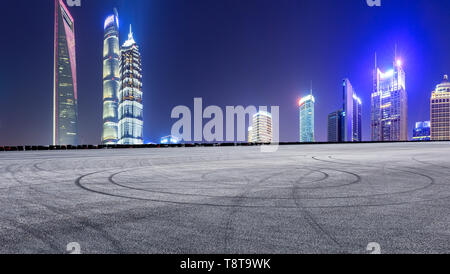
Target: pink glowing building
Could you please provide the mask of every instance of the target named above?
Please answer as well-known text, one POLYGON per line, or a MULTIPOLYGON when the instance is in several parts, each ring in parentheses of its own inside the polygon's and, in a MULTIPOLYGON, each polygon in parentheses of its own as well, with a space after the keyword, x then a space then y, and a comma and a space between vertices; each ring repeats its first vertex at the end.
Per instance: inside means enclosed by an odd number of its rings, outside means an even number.
POLYGON ((74 145, 78 144, 78 131, 77 88, 76 60, 75 45, 74 21, 66 6, 62 0, 55 0, 55 17, 54 40, 54 82, 53 93, 54 97, 53 128, 53 145, 74 145))

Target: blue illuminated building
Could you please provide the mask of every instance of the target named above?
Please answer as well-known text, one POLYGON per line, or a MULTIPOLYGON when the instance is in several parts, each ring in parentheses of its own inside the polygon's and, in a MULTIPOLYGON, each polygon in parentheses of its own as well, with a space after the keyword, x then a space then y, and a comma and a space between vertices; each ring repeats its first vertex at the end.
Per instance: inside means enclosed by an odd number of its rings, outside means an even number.
POLYGON ((430 121, 426 121, 424 122, 417 122, 413 131, 413 140, 416 141, 427 141, 431 140, 431 123, 430 121))
POLYGON ((307 96, 302 98, 299 102, 300 114, 300 142, 304 143, 315 142, 315 131, 314 117, 315 113, 314 109, 315 105, 315 100, 311 90, 311 94, 307 96))
POLYGON ((348 79, 343 79, 343 98, 344 102, 342 116, 342 141, 347 142, 358 142, 362 141, 362 104, 361 100, 357 95, 348 79))
POLYGON ((176 144, 180 143, 180 139, 174 136, 170 135, 168 136, 162 137, 160 143, 163 144, 176 144))

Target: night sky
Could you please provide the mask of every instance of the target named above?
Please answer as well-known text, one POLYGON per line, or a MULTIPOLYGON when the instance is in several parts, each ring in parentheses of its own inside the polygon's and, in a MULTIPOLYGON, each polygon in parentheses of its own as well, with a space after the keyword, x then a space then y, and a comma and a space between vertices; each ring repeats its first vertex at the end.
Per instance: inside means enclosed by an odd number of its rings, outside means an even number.
MULTIPOLYGON (((102 64, 103 22, 114 6, 118 8, 121 27, 121 45, 126 38, 129 23, 133 25, 136 41, 140 47, 143 60, 145 129, 145 141, 158 142, 160 137, 168 135, 174 122, 170 117, 172 108, 178 105, 187 105, 193 109, 193 97, 203 97, 204 106, 217 105, 221 107, 239 105, 280 105, 280 141, 297 141, 299 125, 297 99, 307 94, 312 80, 316 104, 316 140, 326 142, 327 114, 342 107, 342 79, 347 76, 363 101, 363 136, 366 141, 370 139, 370 94, 372 90, 372 72, 374 65, 374 53, 378 52, 380 68, 387 69, 393 64, 395 43, 404 65, 409 99, 409 136, 416 121, 429 120, 429 97, 436 84, 440 83, 444 74, 450 73, 450 1, 434 0, 383 0, 381 8, 369 8, 363 0, 82 0, 82 6, 69 8, 75 19, 77 50, 79 109, 79 133, 82 144, 100 144, 102 125, 102 64)), ((54 0, 3 1, 0 22, 2 28, 0 78, 0 145, 50 144, 52 133, 53 12, 54 0)))

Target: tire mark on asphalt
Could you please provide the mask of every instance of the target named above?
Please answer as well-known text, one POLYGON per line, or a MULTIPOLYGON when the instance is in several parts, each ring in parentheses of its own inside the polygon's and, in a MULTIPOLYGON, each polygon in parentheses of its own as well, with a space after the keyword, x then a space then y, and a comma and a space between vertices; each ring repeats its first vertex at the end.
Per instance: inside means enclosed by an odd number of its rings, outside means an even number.
MULTIPOLYGON (((48 251, 50 252, 61 253, 57 251, 64 250, 61 246, 56 243, 54 238, 50 237, 50 233, 49 232, 45 233, 44 234, 42 230, 39 230, 35 228, 31 225, 29 224, 25 224, 15 220, 9 219, 4 219, 7 221, 15 228, 22 231, 30 236, 34 239, 36 239, 40 241, 45 245, 48 247, 48 251)), ((34 249, 37 246, 33 246, 34 249)))
POLYGON ((305 175, 300 177, 297 181, 292 184, 292 190, 291 192, 293 201, 298 209, 302 214, 305 218, 309 225, 315 230, 318 235, 323 236, 324 236, 333 242, 341 250, 342 246, 338 240, 327 230, 321 225, 310 211, 304 208, 301 202, 299 197, 297 195, 298 189, 299 191, 298 185, 303 179, 307 177, 313 173, 313 170, 305 175))
POLYGON ((433 163, 422 161, 424 160, 419 160, 415 157, 410 158, 412 159, 412 160, 424 165, 433 166, 443 168, 446 170, 450 170, 450 167, 446 166, 438 165, 433 163))
POLYGON ((243 204, 246 198, 256 186, 272 178, 280 175, 285 172, 277 172, 277 173, 269 175, 255 183, 251 183, 251 180, 245 177, 247 184, 243 189, 242 193, 234 197, 235 200, 233 204, 234 205, 229 212, 225 222, 225 226, 224 233, 223 237, 224 249, 226 253, 231 253, 231 248, 230 244, 236 234, 233 225, 234 220, 237 214, 244 209, 243 204))
MULTIPOLYGON (((43 233, 34 229, 33 227, 28 224, 24 224, 20 222, 13 220, 8 221, 15 227, 21 230, 32 237, 41 241, 49 247, 53 252, 57 252, 60 248, 60 247, 56 242, 54 238, 48 233, 43 233)), ((11 175, 12 179, 19 184, 23 186, 24 182, 18 179, 15 175, 22 167, 21 165, 17 164, 11 164, 5 168, 7 173, 11 175), (17 170, 13 170, 13 166, 17 168, 17 170)), ((14 199, 14 202, 23 209, 28 209, 30 204, 38 205, 39 206, 43 206, 40 204, 30 200, 20 199, 14 199)), ((35 189, 29 186, 28 185, 28 189, 34 190, 35 189)))
POLYGON ((52 212, 69 217, 71 221, 82 226, 84 228, 89 228, 93 230, 97 234, 104 239, 111 243, 114 250, 114 253, 121 254, 125 253, 125 250, 120 241, 105 230, 104 225, 101 225, 93 221, 86 217, 83 217, 76 215, 72 212, 68 210, 63 209, 48 205, 45 205, 45 208, 52 212))
MULTIPOLYGON (((40 201, 35 200, 27 200, 26 202, 30 204, 34 204, 35 205, 40 206, 55 214, 60 215, 67 216, 81 224, 82 224, 86 227, 90 228, 98 233, 102 237, 108 241, 112 244, 116 251, 121 252, 123 249, 118 240, 107 234, 107 232, 97 224, 88 220, 87 218, 83 218, 74 214, 70 211, 59 208, 52 206, 47 203, 40 201)), ((9 171, 12 175, 15 180, 20 184, 24 184, 27 182, 19 180, 15 174, 19 171, 13 171, 9 169, 9 171)), ((44 192, 40 191, 33 187, 29 185, 23 187, 27 187, 31 190, 37 193, 42 194, 49 194, 44 192)), ((53 246, 58 246, 56 245, 53 244, 53 246)))
MULTIPOLYGON (((414 175, 418 175, 425 178, 429 181, 429 183, 421 187, 409 190, 387 193, 383 193, 367 195, 358 195, 346 196, 342 196, 330 197, 333 198, 337 199, 344 198, 367 198, 384 196, 404 194, 407 194, 427 189, 435 185, 435 179, 432 177, 426 174, 421 173, 408 170, 403 170, 396 167, 397 168, 385 168, 392 171, 397 171, 405 173, 413 174, 414 175)), ((375 166, 363 165, 355 163, 343 163, 319 159, 316 157, 312 157, 314 160, 331 163, 343 165, 357 165, 367 167, 372 167, 379 168, 381 167, 375 166)), ((361 177, 359 175, 355 174, 353 174, 359 177, 361 177)))
MULTIPOLYGON (((153 199, 123 195, 119 194, 115 194, 93 189, 87 187, 82 184, 82 180, 89 176, 102 173, 108 171, 108 170, 103 170, 82 175, 75 180, 75 185, 80 188, 84 190, 94 194, 112 197, 142 201, 152 202, 166 204, 182 205, 199 206, 205 206, 227 208, 241 207, 242 208, 275 208, 282 209, 297 208, 294 206, 279 206, 255 205, 257 206, 249 205, 242 205, 238 206, 233 204, 221 204, 205 203, 185 202, 169 200, 159 199, 153 199)), ((445 198, 429 199, 423 199, 419 201, 403 202, 388 203, 380 204, 365 204, 343 205, 337 205, 329 206, 331 205, 321 206, 306 206, 303 208, 343 208, 374 207, 395 206, 406 205, 410 204, 426 202, 443 199, 448 199, 449 197, 443 197, 445 198)), ((109 170, 110 171, 114 171, 115 170, 109 170)))
MULTIPOLYGON (((114 185, 127 189, 141 191, 150 193, 161 194, 173 195, 177 196, 200 197, 212 198, 235 199, 237 196, 218 195, 200 194, 184 193, 168 191, 161 191, 152 189, 135 187, 122 184, 117 182, 114 179, 116 176, 130 171, 134 171, 135 169, 123 171, 111 174, 107 180, 114 185)), ((281 197, 255 196, 250 197, 244 197, 245 199, 252 200, 291 200, 291 197, 281 197)), ((327 173, 316 170, 311 169, 313 173, 318 172, 325 174, 323 178, 309 182, 307 183, 315 183, 323 181, 329 177, 327 173)), ((326 187, 299 187, 305 189, 317 189, 324 188, 326 187)), ((229 188, 236 191, 237 187, 229 188)), ((351 183, 345 185, 353 184, 355 182, 351 182, 351 183)), ((338 186, 330 186, 333 187, 340 187, 338 186)), ((217 189, 216 187, 212 189, 217 189)))

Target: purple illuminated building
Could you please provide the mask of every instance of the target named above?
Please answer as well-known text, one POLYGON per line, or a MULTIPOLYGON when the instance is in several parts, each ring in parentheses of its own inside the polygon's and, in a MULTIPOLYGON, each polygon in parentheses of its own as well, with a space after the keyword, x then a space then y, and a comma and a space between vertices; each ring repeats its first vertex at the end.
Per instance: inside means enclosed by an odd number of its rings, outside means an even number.
POLYGON ((54 40, 54 72, 53 101, 54 105, 53 110, 53 145, 74 145, 78 144, 78 137, 77 82, 76 64, 75 43, 74 21, 66 6, 62 0, 55 0, 55 17, 54 40))
POLYGON ((358 142, 362 141, 362 104, 361 100, 357 95, 348 79, 343 79, 343 98, 344 102, 342 116, 342 141, 347 142, 358 142))
POLYGON ((407 126, 408 116, 408 101, 405 83, 405 73, 402 66, 402 62, 397 59, 394 64, 393 68, 384 73, 375 66, 373 82, 373 92, 371 96, 371 119, 372 141, 408 141, 408 130, 407 126))

